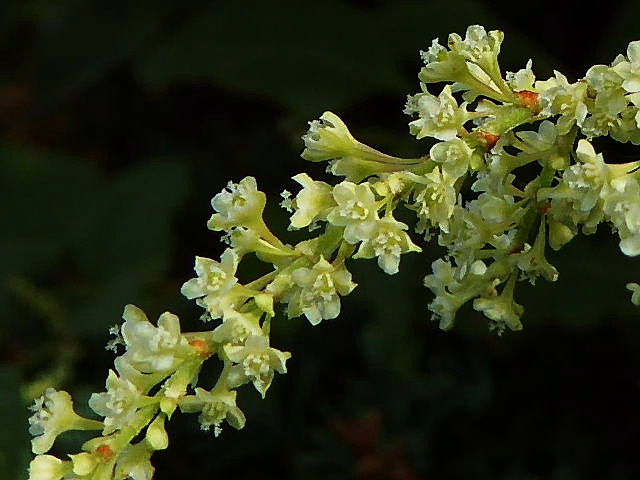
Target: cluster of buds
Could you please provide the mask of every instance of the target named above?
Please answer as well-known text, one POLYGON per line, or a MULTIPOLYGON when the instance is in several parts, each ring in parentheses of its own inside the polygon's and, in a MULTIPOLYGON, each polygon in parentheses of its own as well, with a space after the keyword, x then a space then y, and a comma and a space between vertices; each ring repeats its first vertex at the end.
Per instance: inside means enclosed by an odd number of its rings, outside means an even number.
MULTIPOLYGON (((169 440, 163 424, 177 411, 197 413, 202 428, 219 435, 226 423, 240 430, 246 419, 236 400, 238 387, 250 383, 263 398, 277 373, 285 373, 290 354, 270 346, 270 325, 280 303, 289 318, 305 317, 312 326, 339 316, 342 299, 356 288, 347 264, 353 259, 374 259, 387 275, 398 273, 402 255, 421 251, 415 240, 436 240, 447 254, 435 261, 423 284, 435 295, 428 307, 443 330, 453 327, 458 309, 468 301, 489 320, 490 330, 521 330, 524 309, 514 298, 518 281, 557 280, 559 273, 546 259, 548 246, 557 251, 579 233, 592 234, 600 223, 608 222, 619 235, 621 252, 630 256, 640 255, 640 162, 608 165, 589 141, 595 136, 610 135, 618 141, 640 143, 640 42, 631 42, 626 56, 618 56, 610 66, 594 65, 583 79, 571 84, 559 71, 549 80, 537 81, 530 60, 524 69, 503 76, 498 61, 503 33, 471 25, 463 38, 451 33, 446 47, 436 39, 422 56, 420 92, 408 98, 404 112, 415 117, 409 124, 410 133, 427 142, 424 157, 401 158, 383 153, 356 140, 340 117, 328 111, 310 123, 302 158, 314 162, 328 162, 328 171, 341 178, 334 186, 301 173, 292 178, 301 187, 296 195, 284 190, 281 205, 291 213, 289 229, 317 231, 314 237, 291 246, 272 233, 262 218, 267 199, 252 176, 233 183, 212 198, 213 211, 207 227, 221 232, 228 247, 218 260, 196 256, 194 277, 183 284, 181 292, 203 309, 202 320, 211 327, 202 332, 182 333, 178 317, 166 311, 153 325, 139 308, 128 305, 109 348, 125 348, 106 377, 106 391, 93 394, 88 403, 100 420, 84 418, 75 413, 69 393, 50 389, 36 402, 30 422, 35 458, 30 465, 30 480, 122 480, 150 480, 154 470, 149 460, 154 451, 167 448, 169 440), (83 444, 80 452, 63 459, 48 454, 58 435, 70 430, 97 430, 99 435, 83 444), (237 267, 247 254, 271 265, 271 272, 244 284, 237 277, 237 267), (196 386, 201 368, 211 358, 223 363, 217 383, 209 390, 196 386), (399 207, 415 213, 414 228, 396 219, 399 207), (431 83, 447 83, 437 95, 430 92, 431 83), (526 178, 518 178, 520 167, 530 165, 526 178)), ((638 284, 629 284, 633 303, 640 304, 638 284)))

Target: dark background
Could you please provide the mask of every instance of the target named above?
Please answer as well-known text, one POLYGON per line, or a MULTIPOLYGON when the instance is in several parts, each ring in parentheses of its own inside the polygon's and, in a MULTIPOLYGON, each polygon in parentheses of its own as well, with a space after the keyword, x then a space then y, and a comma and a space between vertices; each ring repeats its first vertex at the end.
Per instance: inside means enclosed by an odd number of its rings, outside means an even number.
MULTIPOLYGON (((24 0, 0 3, 0 192, 0 478, 24 479, 29 458, 26 406, 49 385, 69 390, 84 413, 89 392, 102 390, 113 356, 104 349, 108 327, 118 322, 125 303, 136 303, 154 319, 166 309, 181 315, 185 330, 201 329, 199 309, 179 295, 179 285, 191 276, 194 254, 216 258, 222 250, 218 234, 206 230, 210 198, 232 180, 253 174, 269 197, 266 218, 288 243, 303 237, 286 231, 287 215, 277 206, 281 189, 297 190, 289 177, 301 171, 323 179, 324 165, 307 164, 299 158, 307 122, 329 109, 339 114, 359 139, 399 156, 425 153, 430 145, 410 137, 402 111, 406 94, 418 92, 419 49, 475 23, 504 30, 503 70, 518 70, 532 57, 536 74, 544 80, 557 68, 574 81, 592 64, 609 62, 639 35, 640 3, 633 1, 601 4, 595 9, 563 2, 401 1, 157 1, 153 2, 24 0)), ((425 310, 431 297, 420 281, 440 252, 434 245, 402 260, 400 274, 388 278, 370 261, 353 261, 350 267, 359 286, 343 303, 343 315, 314 328, 305 319, 274 321, 272 345, 293 352, 287 376, 277 376, 264 402, 250 387, 240 390, 239 403, 249 419, 243 432, 227 428, 219 439, 199 430, 196 417, 177 414, 169 425, 171 448, 154 456, 158 480, 190 478, 412 479, 638 479, 640 325, 624 283, 638 280, 637 261, 623 257, 606 227, 593 236, 577 238, 565 250, 548 255, 561 273, 557 284, 520 285, 516 299, 525 306, 524 331, 496 337, 480 314, 465 307, 453 331, 440 332, 425 310)), ((598 142, 612 161, 637 159, 633 148, 598 142)), ((59 440, 53 453, 76 452, 81 438, 69 433, 59 440)), ((260 267, 250 263, 241 270, 248 282, 260 267)), ((215 373, 205 369, 200 381, 209 386, 215 373)))

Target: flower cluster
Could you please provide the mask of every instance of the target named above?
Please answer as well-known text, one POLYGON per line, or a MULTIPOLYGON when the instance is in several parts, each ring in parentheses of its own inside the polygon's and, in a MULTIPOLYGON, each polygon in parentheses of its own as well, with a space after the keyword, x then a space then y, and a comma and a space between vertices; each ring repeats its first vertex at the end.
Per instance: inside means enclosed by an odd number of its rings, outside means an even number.
MULTIPOLYGON (((339 316, 343 298, 357 288, 348 267, 353 259, 374 259, 385 274, 397 274, 403 255, 422 251, 411 235, 435 241, 446 253, 434 263, 423 284, 434 294, 428 308, 444 330, 453 327, 458 310, 468 302, 488 319, 490 330, 521 330, 524 309, 516 300, 517 282, 556 281, 560 273, 547 261, 548 246, 557 251, 579 233, 591 234, 601 223, 608 223, 619 236, 621 252, 629 256, 640 255, 640 161, 622 164, 607 163, 590 141, 606 134, 619 141, 640 144, 640 42, 634 42, 610 64, 591 67, 584 78, 572 83, 558 71, 548 80, 536 80, 530 60, 522 70, 502 74, 498 59, 504 34, 471 25, 464 36, 451 34, 445 47, 436 39, 421 56, 420 92, 407 98, 405 112, 412 117, 408 131, 424 143, 424 157, 402 158, 385 154, 356 140, 342 120, 331 111, 310 122, 301 157, 312 162, 328 162, 328 171, 341 178, 333 184, 313 179, 305 172, 292 177, 300 188, 295 195, 285 190, 281 205, 291 213, 289 229, 316 232, 311 238, 290 246, 273 233, 262 219, 267 199, 252 176, 230 184, 212 199, 213 211, 207 227, 222 232, 227 247, 219 258, 195 257, 195 276, 182 285, 181 293, 202 308, 202 319, 209 327, 201 332, 183 333, 177 316, 165 311, 153 324, 139 308, 128 305, 109 348, 125 347, 107 376, 105 391, 92 394, 88 404, 100 421, 75 414, 69 393, 50 389, 35 403, 29 423, 35 457, 30 466, 30 480, 111 479, 150 480, 154 471, 149 459, 154 451, 167 448, 169 441, 164 424, 176 410, 197 414, 201 427, 219 435, 226 424, 240 430, 246 419, 237 401, 237 388, 249 384, 264 398, 277 373, 284 374, 291 354, 273 347, 269 329, 280 305, 289 318, 305 318, 312 326, 339 316), (80 452, 61 459, 48 454, 58 436, 69 430, 97 430, 97 436, 83 444, 80 452), (270 265, 267 274, 244 284, 238 273, 239 263, 249 254, 270 265), (197 387, 199 372, 209 358, 221 362, 221 373, 212 389, 197 387), (447 83, 436 95, 432 83, 447 83)), ((640 286, 631 282, 632 302, 640 304, 640 286)))

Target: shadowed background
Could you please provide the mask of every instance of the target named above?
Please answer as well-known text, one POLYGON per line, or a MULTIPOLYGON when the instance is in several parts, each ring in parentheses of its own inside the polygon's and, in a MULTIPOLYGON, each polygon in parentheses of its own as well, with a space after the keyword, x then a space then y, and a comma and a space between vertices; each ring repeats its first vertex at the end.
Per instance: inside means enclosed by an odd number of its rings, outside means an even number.
MULTIPOLYGON (((0 3, 0 347, 0 478, 23 479, 30 456, 26 406, 48 386, 70 390, 83 414, 91 391, 101 391, 114 355, 104 350, 109 327, 119 321, 124 304, 135 303, 154 319, 167 309, 181 316, 186 331, 201 329, 199 309, 179 295, 180 284, 192 276, 194 255, 216 258, 224 248, 205 224, 211 212, 209 199, 230 181, 252 174, 270 199, 265 217, 287 243, 304 238, 300 232, 286 232, 287 214, 277 206, 282 189, 297 190, 290 177, 303 170, 315 178, 325 178, 324 167, 299 159, 306 122, 331 109, 342 117, 359 140, 397 155, 422 155, 431 144, 410 137, 402 111, 406 94, 418 92, 419 50, 474 23, 506 31, 501 63, 504 70, 518 71, 531 57, 538 78, 547 78, 555 67, 574 81, 592 64, 609 62, 639 35, 639 2, 627 1, 596 11, 541 0, 529 6, 503 1, 359 1, 127 2, 26 0, 0 3)), ((425 309, 431 297, 420 281, 441 251, 435 247, 402 258, 400 274, 388 278, 369 260, 349 264, 359 287, 343 301, 343 315, 313 328, 303 319, 274 321, 272 345, 293 352, 287 376, 277 376, 265 401, 248 386, 239 391, 239 404, 249 420, 243 432, 226 427, 220 439, 200 430, 195 416, 177 414, 168 426, 171 448, 154 456, 158 480, 190 478, 412 479, 637 479, 640 324, 624 283, 639 280, 636 260, 624 258, 605 227, 596 236, 579 238, 548 257, 561 273, 557 284, 520 285, 515 296, 525 306, 524 331, 496 337, 480 314, 465 307, 451 333, 440 332, 425 309)), ((637 159, 635 149, 604 141, 596 144, 616 162, 637 159)), ((59 438, 53 453, 76 452, 83 437, 67 434, 59 438)), ((243 282, 254 278, 261 267, 251 262, 240 270, 243 282)), ((211 386, 214 372, 205 368, 200 381, 211 386)))

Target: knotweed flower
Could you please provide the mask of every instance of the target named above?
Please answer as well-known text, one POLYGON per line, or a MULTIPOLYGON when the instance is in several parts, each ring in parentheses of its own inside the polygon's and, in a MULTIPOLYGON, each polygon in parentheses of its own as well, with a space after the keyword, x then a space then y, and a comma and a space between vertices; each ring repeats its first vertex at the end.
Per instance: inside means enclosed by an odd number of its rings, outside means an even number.
MULTIPOLYGON (((50 450, 58 435, 70 430, 102 430, 103 426, 102 422, 84 418, 75 413, 71 396, 66 391, 59 391, 49 388, 42 397, 38 398, 30 409, 35 413, 29 418, 29 432, 35 436, 32 440, 32 451, 37 454, 43 454, 50 450)), ((53 465, 53 461, 46 455, 37 465, 53 465)))

